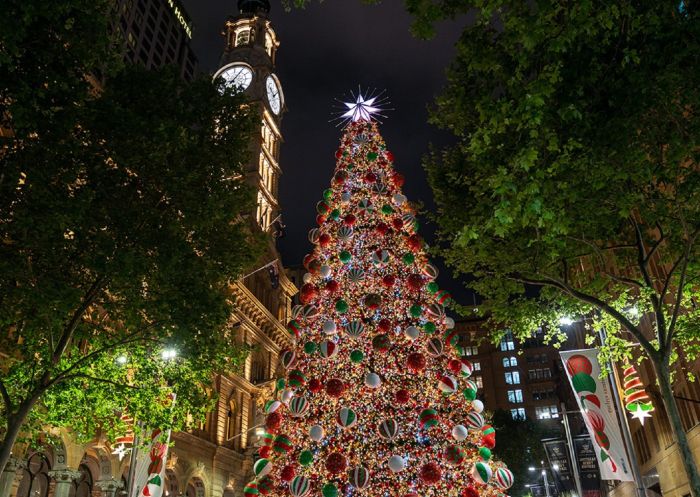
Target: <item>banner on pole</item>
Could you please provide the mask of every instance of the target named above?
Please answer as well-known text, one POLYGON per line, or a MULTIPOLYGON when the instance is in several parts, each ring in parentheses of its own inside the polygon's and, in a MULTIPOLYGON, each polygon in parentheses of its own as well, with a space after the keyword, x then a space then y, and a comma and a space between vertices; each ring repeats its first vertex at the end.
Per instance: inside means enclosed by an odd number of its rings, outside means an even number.
POLYGON ((558 469, 552 472, 554 482, 559 492, 570 493, 576 491, 576 487, 566 443, 563 439, 544 439, 542 441, 549 465, 554 469, 555 465, 558 469))
POLYGON ((576 456, 583 495, 582 497, 601 497, 600 474, 597 461, 594 442, 587 435, 575 437, 573 440, 574 446, 574 452, 576 456))
POLYGON ((632 469, 624 446, 619 424, 616 415, 616 410, 609 382, 600 378, 601 372, 597 357, 598 349, 585 349, 574 351, 564 351, 560 352, 569 381, 573 389, 586 426, 594 443, 596 456, 600 470, 601 478, 607 480, 633 481, 632 469))

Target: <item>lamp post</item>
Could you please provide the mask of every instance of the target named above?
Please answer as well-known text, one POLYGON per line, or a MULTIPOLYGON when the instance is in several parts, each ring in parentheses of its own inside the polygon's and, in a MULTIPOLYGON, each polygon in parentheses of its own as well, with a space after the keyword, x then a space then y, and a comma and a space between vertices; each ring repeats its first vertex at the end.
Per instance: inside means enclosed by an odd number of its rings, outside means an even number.
MULTIPOLYGON (((541 467, 537 468, 533 466, 531 466, 527 469, 531 472, 537 471, 539 469, 543 478, 544 482, 545 492, 546 497, 550 497, 549 484, 547 472, 547 469, 544 464, 544 461, 541 461, 541 467)), ((558 471, 560 467, 556 464, 550 467, 554 471, 558 471)))

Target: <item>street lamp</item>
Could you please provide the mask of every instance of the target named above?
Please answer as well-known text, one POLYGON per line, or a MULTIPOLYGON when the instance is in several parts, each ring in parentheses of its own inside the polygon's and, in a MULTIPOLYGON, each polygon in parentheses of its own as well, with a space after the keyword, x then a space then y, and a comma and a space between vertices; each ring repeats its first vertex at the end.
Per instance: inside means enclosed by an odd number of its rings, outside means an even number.
MULTIPOLYGON (((544 461, 541 461, 541 467, 540 467, 542 478, 543 476, 546 497, 550 497, 549 485, 546 467, 544 465, 544 461)), ((558 471, 559 467, 556 463, 550 468, 554 471, 558 471)), ((527 469, 531 472, 535 471, 539 468, 534 467, 535 466, 531 466, 527 469)))

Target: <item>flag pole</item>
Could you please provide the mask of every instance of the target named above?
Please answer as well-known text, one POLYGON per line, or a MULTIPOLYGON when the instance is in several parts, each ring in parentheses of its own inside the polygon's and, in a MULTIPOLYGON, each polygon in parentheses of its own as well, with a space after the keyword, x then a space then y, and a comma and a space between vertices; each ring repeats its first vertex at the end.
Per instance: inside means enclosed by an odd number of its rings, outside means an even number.
POLYGON ((134 433, 134 437, 132 445, 132 450, 130 456, 130 460, 127 484, 127 497, 132 497, 133 495, 134 482, 137 457, 137 453, 139 449, 140 439, 140 432, 143 430, 141 422, 137 422, 135 428, 134 433))

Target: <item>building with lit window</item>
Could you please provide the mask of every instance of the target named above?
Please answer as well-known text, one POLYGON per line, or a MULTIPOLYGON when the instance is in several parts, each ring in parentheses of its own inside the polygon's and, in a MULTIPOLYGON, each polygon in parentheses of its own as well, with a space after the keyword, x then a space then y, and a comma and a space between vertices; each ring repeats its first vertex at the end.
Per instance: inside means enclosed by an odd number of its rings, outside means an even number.
POLYGON ((192 21, 179 0, 116 0, 116 11, 115 22, 122 35, 124 43, 124 57, 126 61, 142 65, 149 69, 170 65, 178 67, 181 76, 187 80, 192 79, 197 72, 197 60, 190 45, 193 33, 192 21))

